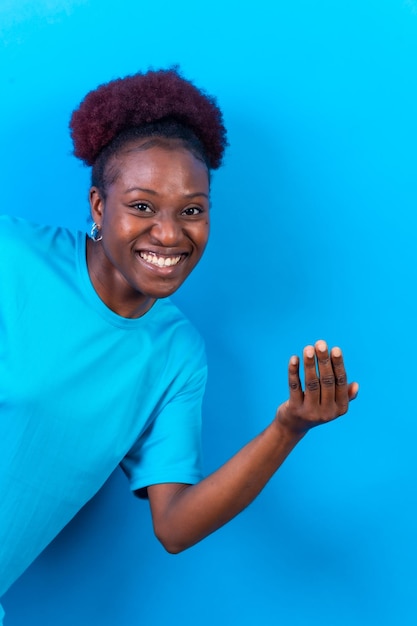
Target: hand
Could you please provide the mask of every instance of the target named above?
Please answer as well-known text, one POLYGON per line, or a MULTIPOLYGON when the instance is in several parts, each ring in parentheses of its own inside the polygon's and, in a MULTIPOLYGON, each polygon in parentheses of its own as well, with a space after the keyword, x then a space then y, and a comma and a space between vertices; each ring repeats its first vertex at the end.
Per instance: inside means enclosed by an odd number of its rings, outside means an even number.
POLYGON ((356 398, 360 386, 356 383, 348 384, 342 355, 340 348, 336 347, 331 350, 330 355, 327 345, 324 340, 318 340, 314 347, 310 345, 304 348, 303 356, 305 375, 305 390, 303 391, 300 379, 299 360, 297 356, 292 356, 289 363, 288 376, 290 394, 288 400, 279 407, 276 416, 277 422, 297 434, 302 435, 312 427, 331 421, 347 412, 350 401, 356 398), (316 367, 316 358, 318 367, 318 373, 316 367))

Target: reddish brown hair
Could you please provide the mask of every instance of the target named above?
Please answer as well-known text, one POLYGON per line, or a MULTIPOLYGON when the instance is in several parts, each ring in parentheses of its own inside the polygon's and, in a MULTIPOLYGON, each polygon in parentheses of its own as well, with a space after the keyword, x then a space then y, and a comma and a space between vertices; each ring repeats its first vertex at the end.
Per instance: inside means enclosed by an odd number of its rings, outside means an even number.
MULTIPOLYGON (((139 73, 109 82, 88 93, 77 110, 73 112, 70 123, 70 128, 74 146, 74 154, 88 165, 94 165, 103 149, 108 147, 119 136, 131 136, 130 129, 140 129, 156 123, 159 128, 164 128, 164 121, 177 123, 177 128, 185 128, 184 140, 189 142, 190 131, 196 137, 203 160, 207 163, 209 169, 216 169, 220 166, 227 141, 221 112, 214 99, 180 76, 178 67, 166 70, 151 71, 139 73)), ((114 151, 106 149, 107 157, 114 151)), ((163 137, 165 132, 159 131, 163 137)))

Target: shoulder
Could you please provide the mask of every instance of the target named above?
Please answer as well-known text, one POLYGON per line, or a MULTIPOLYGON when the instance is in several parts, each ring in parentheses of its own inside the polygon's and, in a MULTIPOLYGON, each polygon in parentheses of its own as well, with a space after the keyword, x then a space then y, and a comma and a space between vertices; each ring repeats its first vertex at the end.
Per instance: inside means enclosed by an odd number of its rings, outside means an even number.
POLYGON ((196 328, 179 308, 174 304, 170 298, 168 298, 158 301, 157 314, 155 317, 155 330, 160 337, 164 336, 164 351, 168 360, 175 360, 177 364, 186 369, 205 366, 206 362, 205 345, 202 336, 196 328))
POLYGON ((71 248, 76 237, 76 234, 64 228, 48 225, 43 225, 18 217, 6 215, 0 215, 0 249, 3 255, 8 253, 11 254, 15 251, 19 252, 32 250, 49 251, 55 247, 64 246, 70 244, 71 248))
POLYGON ((7 215, 0 215, 0 235, 1 241, 5 243, 19 240, 22 236, 23 238, 27 232, 33 228, 33 224, 21 218, 16 217, 7 215))
POLYGON ((174 304, 170 298, 166 298, 159 301, 159 314, 163 322, 164 323, 168 324, 176 338, 178 342, 183 342, 183 345, 198 347, 203 345, 203 340, 199 332, 183 312, 174 304))

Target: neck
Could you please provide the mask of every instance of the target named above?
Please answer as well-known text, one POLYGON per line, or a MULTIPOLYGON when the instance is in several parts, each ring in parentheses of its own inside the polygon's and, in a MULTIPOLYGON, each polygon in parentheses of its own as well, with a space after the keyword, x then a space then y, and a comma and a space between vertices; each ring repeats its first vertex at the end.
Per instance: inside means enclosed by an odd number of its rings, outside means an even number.
POLYGON ((103 251, 101 242, 94 242, 89 238, 87 238, 86 254, 87 266, 91 282, 96 292, 100 298, 108 308, 118 315, 125 318, 138 318, 144 315, 152 307, 156 300, 141 293, 133 289, 119 273, 109 263, 103 251))

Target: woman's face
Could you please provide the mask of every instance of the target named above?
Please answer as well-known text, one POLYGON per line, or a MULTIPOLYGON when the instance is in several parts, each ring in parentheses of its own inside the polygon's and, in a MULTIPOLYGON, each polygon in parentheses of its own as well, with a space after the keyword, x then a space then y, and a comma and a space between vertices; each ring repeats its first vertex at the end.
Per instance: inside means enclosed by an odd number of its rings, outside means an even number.
POLYGON ((144 147, 145 140, 140 140, 117 155, 110 165, 119 173, 107 189, 106 198, 102 198, 97 188, 90 189, 90 200, 92 217, 101 230, 102 238, 100 242, 89 241, 87 249, 87 260, 90 274, 94 287, 104 302, 115 312, 126 317, 139 317, 150 307, 155 299, 167 297, 177 290, 200 260, 208 240, 209 228, 209 180, 206 166, 178 142, 144 147))

